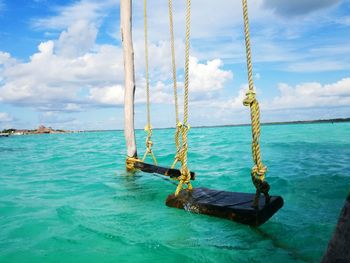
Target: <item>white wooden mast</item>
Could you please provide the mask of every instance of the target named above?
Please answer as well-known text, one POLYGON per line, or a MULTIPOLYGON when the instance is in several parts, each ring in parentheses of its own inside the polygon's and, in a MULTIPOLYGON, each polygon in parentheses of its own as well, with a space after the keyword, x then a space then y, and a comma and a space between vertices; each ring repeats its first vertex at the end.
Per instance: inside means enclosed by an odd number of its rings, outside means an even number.
POLYGON ((137 157, 137 152, 135 135, 134 124, 134 107, 135 83, 134 60, 134 54, 132 38, 132 0, 120 0, 120 26, 122 43, 123 47, 124 65, 125 86, 124 105, 124 130, 126 142, 127 152, 127 157, 137 157))

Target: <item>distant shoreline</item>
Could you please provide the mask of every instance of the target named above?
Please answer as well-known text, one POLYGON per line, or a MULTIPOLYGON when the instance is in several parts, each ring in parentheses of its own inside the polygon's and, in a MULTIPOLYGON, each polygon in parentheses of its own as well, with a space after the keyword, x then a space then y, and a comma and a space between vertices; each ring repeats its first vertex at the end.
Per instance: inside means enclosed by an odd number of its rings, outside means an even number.
MULTIPOLYGON (((16 135, 20 135, 43 134, 57 134, 78 133, 102 132, 119 131, 123 131, 123 129, 101 130, 81 130, 77 131, 57 130, 52 129, 51 127, 47 128, 45 126, 41 126, 37 129, 33 130, 23 130, 9 129, 14 131, 11 133, 5 133, 0 131, 0 137, 4 137, 16 135)), ((299 121, 277 122, 269 122, 261 123, 262 126, 277 125, 282 125, 305 124, 329 123, 339 123, 350 122, 350 118, 336 118, 334 119, 327 119, 315 120, 299 121)), ((198 128, 206 128, 229 127, 240 127, 249 126, 252 124, 228 124, 226 125, 200 126, 196 126, 190 127, 195 129, 198 128)), ((165 127, 163 128, 154 128, 154 130, 174 129, 174 127, 165 127)), ((138 128, 134 130, 144 130, 139 128, 138 128)))
MULTIPOLYGON (((328 123, 339 123, 350 122, 350 118, 337 118, 333 119, 326 119, 316 120, 298 121, 278 122, 269 122, 261 123, 262 126, 277 125, 282 125, 303 124, 307 124, 328 123)), ((240 127, 249 126, 252 124, 227 124, 225 125, 202 126, 191 126, 191 128, 206 128, 227 127, 240 127)), ((110 130, 91 130, 79 131, 82 132, 98 132, 119 131, 123 131, 123 129, 114 129, 110 130)), ((174 127, 163 127, 161 128, 153 128, 153 130, 174 129, 174 127)), ((134 130, 144 130, 141 128, 137 128, 134 130)))
POLYGON ((15 136, 30 135, 49 134, 61 134, 72 133, 72 131, 58 129, 54 129, 50 127, 48 127, 48 128, 42 125, 41 125, 36 129, 31 130, 29 129, 16 129, 12 128, 10 129, 6 129, 2 131, 0 131, 0 136, 3 137, 15 136))

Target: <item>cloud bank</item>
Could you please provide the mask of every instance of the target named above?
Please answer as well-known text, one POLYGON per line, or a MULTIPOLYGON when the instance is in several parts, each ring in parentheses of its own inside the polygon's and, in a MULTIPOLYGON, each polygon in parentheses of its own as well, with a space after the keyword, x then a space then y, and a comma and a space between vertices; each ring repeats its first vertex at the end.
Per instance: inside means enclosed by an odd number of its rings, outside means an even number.
MULTIPOLYGON (((124 92, 123 81, 123 61, 118 31, 110 35, 118 36, 116 42, 107 44, 99 39, 104 21, 110 8, 118 6, 118 0, 109 0, 101 2, 81 0, 64 7, 54 7, 56 15, 32 20, 31 25, 34 30, 54 32, 55 38, 39 43, 37 51, 25 60, 16 59, 8 53, 0 51, 0 102, 19 107, 29 107, 39 112, 41 121, 62 123, 66 121, 74 122, 74 118, 59 116, 60 112, 70 113, 88 111, 100 108, 119 107, 123 105, 124 92)), ((224 0, 219 2, 194 0, 192 18, 192 40, 190 66, 190 96, 191 104, 204 108, 194 109, 194 116, 218 112, 217 118, 224 116, 231 111, 239 112, 243 109, 242 102, 246 88, 245 81, 234 82, 242 74, 236 66, 244 63, 244 48, 241 1, 224 0), (233 96, 229 93, 233 82, 236 87, 233 96), (198 113, 206 107, 212 112, 198 113)), ((349 50, 347 46, 336 43, 324 43, 320 46, 306 49, 294 40, 300 38, 310 23, 314 23, 314 19, 298 21, 289 17, 311 14, 316 11, 336 6, 340 1, 336 0, 306 1, 292 1, 258 0, 253 5, 250 1, 249 10, 251 14, 253 58, 258 67, 295 73, 342 71, 350 69, 349 50)), ((262 110, 274 110, 327 107, 349 107, 349 80, 344 73, 338 80, 328 84, 319 82, 302 83, 292 86, 287 83, 272 84, 274 97, 260 91, 262 110)), ((173 104, 171 64, 167 11, 167 4, 151 1, 149 7, 149 39, 151 94, 152 104, 173 104)), ((135 55, 136 83, 136 105, 145 105, 145 75, 142 15, 142 1, 134 1, 134 26, 133 31, 135 55)), ((178 69, 178 83, 180 98, 183 91, 184 37, 184 7, 181 1, 174 3, 175 14, 176 58, 178 69)), ((347 25, 347 16, 341 16, 335 22, 342 25, 347 25)), ((3 112, 2 119, 10 121, 12 117, 3 112)), ((320 17, 320 24, 326 18, 320 17)), ((258 75, 264 80, 264 73, 258 75)))

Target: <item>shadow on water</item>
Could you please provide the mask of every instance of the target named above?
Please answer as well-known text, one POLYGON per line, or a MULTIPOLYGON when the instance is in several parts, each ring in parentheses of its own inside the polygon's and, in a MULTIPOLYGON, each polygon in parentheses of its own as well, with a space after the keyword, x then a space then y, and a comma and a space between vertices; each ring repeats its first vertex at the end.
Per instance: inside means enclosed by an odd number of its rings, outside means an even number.
POLYGON ((157 174, 155 173, 146 173, 139 171, 133 172, 123 171, 115 174, 117 175, 115 176, 119 176, 124 178, 126 183, 135 183, 139 180, 140 180, 145 176, 152 176, 156 178, 158 178, 169 183, 177 186, 177 181, 175 180, 173 180, 166 176, 157 174))
POLYGON ((276 236, 272 234, 267 232, 260 228, 254 228, 252 227, 251 229, 260 236, 264 239, 270 240, 272 243, 274 247, 281 249, 287 252, 293 259, 309 263, 314 262, 313 260, 305 256, 304 256, 297 251, 298 250, 291 247, 290 247, 284 243, 279 240, 278 236, 276 236))

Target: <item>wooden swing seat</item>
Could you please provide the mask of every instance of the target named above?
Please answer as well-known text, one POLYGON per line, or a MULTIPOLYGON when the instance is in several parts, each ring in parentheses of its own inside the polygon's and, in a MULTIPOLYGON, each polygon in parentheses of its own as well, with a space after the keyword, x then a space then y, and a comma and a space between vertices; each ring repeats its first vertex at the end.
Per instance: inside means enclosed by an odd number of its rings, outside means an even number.
POLYGON ((235 192, 222 191, 205 188, 196 188, 191 191, 183 189, 176 198, 174 194, 168 196, 166 202, 166 206, 187 210, 196 213, 209 215, 227 219, 248 225, 256 227, 261 225, 271 218, 283 205, 283 199, 279 196, 271 196, 269 203, 265 204, 265 198, 261 196, 258 208, 253 208, 252 205, 254 200, 255 194, 235 192))
MULTIPOLYGON (((151 164, 139 161, 137 162, 135 162, 134 165, 135 168, 147 173, 156 173, 162 175, 168 176, 171 178, 177 178, 181 176, 181 174, 180 170, 163 167, 156 165, 151 164)), ((195 180, 195 174, 194 172, 190 172, 191 174, 191 180, 195 180)))

